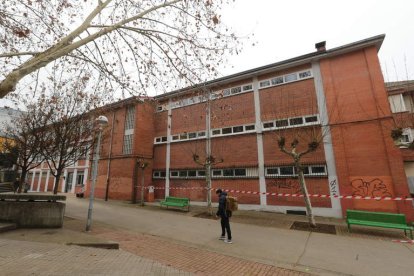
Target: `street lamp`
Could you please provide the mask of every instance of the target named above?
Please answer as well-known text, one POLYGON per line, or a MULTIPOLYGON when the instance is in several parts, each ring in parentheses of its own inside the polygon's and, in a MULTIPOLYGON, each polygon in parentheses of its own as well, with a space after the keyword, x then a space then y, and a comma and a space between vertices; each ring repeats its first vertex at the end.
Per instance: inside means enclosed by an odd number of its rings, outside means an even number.
POLYGON ((95 121, 95 122, 98 126, 98 140, 93 163, 92 180, 92 182, 89 197, 89 203, 88 214, 87 218, 86 231, 90 231, 92 219, 93 202, 94 198, 94 191, 97 177, 98 169, 99 152, 100 150, 101 139, 103 128, 108 125, 108 121, 107 117, 103 116, 99 116, 95 121))

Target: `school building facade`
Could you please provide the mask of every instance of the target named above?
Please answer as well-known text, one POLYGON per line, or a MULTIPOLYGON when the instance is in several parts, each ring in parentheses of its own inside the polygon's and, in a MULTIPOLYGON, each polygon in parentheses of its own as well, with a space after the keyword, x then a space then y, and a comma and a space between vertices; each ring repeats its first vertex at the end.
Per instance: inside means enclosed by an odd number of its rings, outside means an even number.
MULTIPOLYGON (((315 52, 207 82, 199 85, 149 98, 134 97, 106 106, 102 111, 109 121, 101 147, 95 194, 98 198, 130 200, 139 199, 143 181, 147 198, 149 185, 155 187, 154 194, 156 200, 170 196, 189 197, 193 204, 206 204, 206 168, 198 163, 210 155, 212 163, 212 187, 239 191, 233 193, 238 199, 240 208, 284 212, 305 211, 303 197, 275 196, 270 193, 298 194, 300 189, 292 158, 279 150, 277 140, 281 132, 288 138, 299 136, 299 150, 305 150, 308 142, 303 134, 310 129, 316 130, 324 140, 316 151, 302 157, 307 187, 310 194, 329 195, 330 197, 311 197, 315 215, 334 217, 343 217, 347 209, 371 210, 406 214, 410 221, 414 221, 414 209, 411 201, 343 199, 336 197, 340 195, 410 197, 402 152, 394 143, 390 135, 394 120, 377 54, 385 37, 381 35, 328 50, 324 43, 317 43, 315 52)), ((64 192, 75 192, 76 186, 88 188, 91 182, 91 157, 86 155, 84 160, 79 160, 75 166, 66 169, 60 190, 64 192)), ((53 179, 44 167, 31 172, 29 182, 33 191, 47 191, 53 187, 53 179)))

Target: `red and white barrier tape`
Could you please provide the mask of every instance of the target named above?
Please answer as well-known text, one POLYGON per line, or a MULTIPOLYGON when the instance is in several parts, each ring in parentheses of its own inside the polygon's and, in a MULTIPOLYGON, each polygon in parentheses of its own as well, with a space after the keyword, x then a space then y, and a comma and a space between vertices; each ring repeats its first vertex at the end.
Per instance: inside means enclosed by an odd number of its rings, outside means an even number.
MULTIPOLYGON (((349 199, 365 200, 369 200, 400 201, 413 201, 413 198, 407 197, 390 197, 380 196, 382 197, 368 196, 336 195, 312 194, 310 194, 309 197, 314 198, 326 198, 349 199)), ((304 196, 303 194, 291 193, 279 193, 259 192, 253 191, 235 190, 223 189, 223 191, 234 193, 246 194, 259 195, 276 196, 281 197, 298 197, 300 198, 304 196)), ((169 190, 207 190, 207 188, 203 187, 170 187, 169 190)), ((162 190, 166 187, 154 187, 154 189, 158 189, 162 190)), ((147 189, 150 187, 144 187, 147 189)))
POLYGON ((392 240, 392 242, 401 243, 403 243, 414 244, 414 240, 392 240))

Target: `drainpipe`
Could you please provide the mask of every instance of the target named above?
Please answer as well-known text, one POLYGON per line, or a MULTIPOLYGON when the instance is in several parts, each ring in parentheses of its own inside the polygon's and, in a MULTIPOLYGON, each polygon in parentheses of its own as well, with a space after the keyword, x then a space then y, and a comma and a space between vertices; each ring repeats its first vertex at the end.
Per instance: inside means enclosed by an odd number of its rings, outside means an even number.
POLYGON ((107 169, 106 186, 105 201, 108 201, 109 197, 109 193, 110 177, 111 158, 112 154, 112 146, 113 134, 115 126, 115 110, 113 111, 112 122, 112 126, 110 140, 109 156, 108 158, 107 169))

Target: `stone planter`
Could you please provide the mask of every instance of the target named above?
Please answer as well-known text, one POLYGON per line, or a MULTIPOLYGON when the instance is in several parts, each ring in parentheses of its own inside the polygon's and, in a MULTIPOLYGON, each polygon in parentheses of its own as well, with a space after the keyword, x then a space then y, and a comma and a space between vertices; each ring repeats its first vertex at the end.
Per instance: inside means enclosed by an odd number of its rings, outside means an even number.
POLYGON ((0 194, 0 221, 8 221, 16 223, 18 227, 29 228, 59 228, 63 226, 63 220, 65 209, 65 203, 59 201, 65 201, 67 196, 34 193, 24 194, 2 193, 4 194, 0 194))

